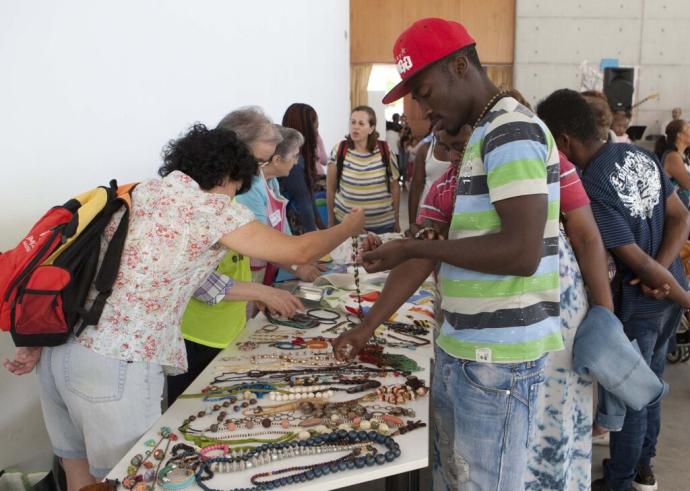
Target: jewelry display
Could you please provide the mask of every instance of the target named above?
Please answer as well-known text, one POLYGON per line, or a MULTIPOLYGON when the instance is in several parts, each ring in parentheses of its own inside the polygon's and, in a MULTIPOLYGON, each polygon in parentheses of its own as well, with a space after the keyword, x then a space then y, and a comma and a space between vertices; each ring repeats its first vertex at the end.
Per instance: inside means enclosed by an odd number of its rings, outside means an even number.
POLYGON ((267 310, 264 314, 269 322, 272 324, 300 329, 311 329, 319 326, 320 322, 316 319, 304 314, 298 312, 288 319, 274 318, 267 310))
MULTIPOLYGON (((355 449, 343 457, 331 461, 284 469, 253 475, 251 481, 256 489, 273 489, 277 487, 313 480, 328 474, 356 468, 363 468, 367 466, 381 465, 393 461, 401 455, 400 446, 392 437, 382 435, 372 431, 350 431, 340 430, 324 436, 313 437, 299 443, 295 442, 259 446, 251 452, 240 457, 247 469, 247 462, 253 468, 252 458, 267 451, 271 451, 271 460, 275 454, 277 460, 294 456, 296 447, 304 447, 300 452, 309 455, 319 455, 330 445, 346 445, 369 444, 364 447, 369 451, 364 456, 361 447, 355 449), (259 480, 268 477, 279 476, 284 474, 290 475, 266 481, 259 480), (375 449, 376 444, 381 445, 385 448, 385 452, 380 452, 375 449)), ((196 474, 197 485, 206 491, 216 491, 205 484, 210 480, 216 475, 211 466, 220 463, 227 463, 232 464, 238 462, 238 457, 217 457, 200 463, 199 468, 196 474)))
POLYGON ((364 363, 372 364, 381 367, 390 367, 400 371, 413 372, 420 371, 421 367, 413 360, 406 356, 398 354, 384 353, 382 346, 370 343, 366 345, 358 355, 358 360, 364 363))
POLYGON ((279 364, 285 366, 316 367, 323 367, 344 366, 348 363, 336 360, 332 353, 312 353, 302 356, 297 354, 291 355, 280 353, 270 353, 251 356, 250 360, 253 365, 261 365, 261 362, 268 360, 269 364, 279 364))
POLYGON ((146 440, 145 445, 149 449, 143 454, 137 454, 131 458, 130 463, 127 469, 127 476, 122 479, 122 485, 127 489, 135 489, 144 491, 155 488, 156 477, 161 464, 168 450, 171 441, 177 440, 177 437, 169 427, 162 427, 159 432, 161 437, 157 442, 152 439, 146 440), (150 459, 151 457, 158 462, 158 467, 154 469, 155 464, 150 459), (161 448, 161 443, 166 442, 165 449, 161 448), (142 467, 146 470, 141 475, 139 472, 142 467))
POLYGON ((424 320, 425 321, 415 321, 413 325, 397 322, 385 322, 383 325, 389 330, 396 332, 396 333, 406 335, 404 334, 419 336, 428 334, 429 330, 428 321, 424 320))
POLYGON ((341 362, 335 359, 330 345, 335 337, 360 324, 366 308, 380 296, 379 287, 363 293, 365 275, 357 261, 359 237, 351 237, 352 263, 354 270, 354 292, 343 292, 348 298, 350 314, 333 310, 337 296, 286 319, 265 312, 267 322, 251 321, 235 345, 215 359, 205 373, 208 385, 195 394, 185 393, 177 432, 186 442, 178 442, 167 432, 155 441, 147 442, 147 449, 133 458, 125 480, 128 490, 145 491, 155 488, 173 491, 195 486, 208 491, 247 490, 265 490, 312 481, 334 473, 385 465, 401 455, 396 439, 425 426, 426 410, 420 411, 420 399, 429 393, 425 382, 412 374, 423 369, 413 358, 403 355, 401 350, 428 350, 436 324, 429 314, 434 312, 434 288, 426 285, 403 308, 377 329, 372 339, 359 354, 355 362, 341 362))
POLYGON ((376 391, 377 396, 380 401, 384 401, 393 404, 404 404, 409 401, 416 400, 417 396, 425 396, 428 392, 428 387, 420 387, 416 389, 412 389, 411 387, 404 385, 393 385, 395 386, 379 387, 376 391))
POLYGON ((306 343, 299 343, 294 341, 281 341, 270 344, 271 347, 283 350, 303 350, 307 348, 306 343))
POLYGON ((348 320, 346 320, 336 324, 329 328, 324 330, 323 333, 328 333, 336 335, 342 334, 350 329, 355 326, 348 320))
POLYGON ((397 343, 385 342, 390 347, 405 348, 414 350, 416 348, 430 344, 431 340, 416 335, 410 334, 400 334, 408 337, 408 339, 401 338, 392 334, 387 334, 387 338, 392 339, 398 341, 397 343))

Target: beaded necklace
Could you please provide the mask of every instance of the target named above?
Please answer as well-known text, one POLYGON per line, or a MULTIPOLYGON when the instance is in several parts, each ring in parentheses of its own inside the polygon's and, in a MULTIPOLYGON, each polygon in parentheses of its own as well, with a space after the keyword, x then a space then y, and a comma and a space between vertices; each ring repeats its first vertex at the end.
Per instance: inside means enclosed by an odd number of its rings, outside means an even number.
POLYGON ((175 435, 169 427, 161 427, 159 434, 162 436, 158 442, 152 439, 146 440, 145 445, 149 449, 143 454, 137 454, 130 460, 130 464, 127 469, 127 476, 122 479, 122 485, 127 489, 135 489, 143 491, 155 488, 155 481, 162 462, 167 452, 171 441, 177 440, 177 435, 175 435), (158 467, 154 470, 154 464, 150 459, 151 457, 158 462, 158 467), (138 474, 142 466, 147 470, 142 474, 138 474), (164 449, 160 445, 166 440, 166 445, 164 449))
POLYGON ((352 236, 352 260, 354 271, 354 280, 355 284, 357 305, 358 305, 356 314, 360 322, 361 322, 364 316, 362 305, 362 297, 360 284, 359 269, 359 265, 357 261, 358 247, 359 247, 358 240, 358 236, 352 236))
MULTIPOLYGON (((458 177, 461 185, 466 186, 471 180, 473 169, 472 159, 465 162, 465 154, 469 141, 469 137, 463 147, 461 154, 461 162, 458 177)), ((476 130, 477 127, 484 117, 500 98, 510 95, 504 91, 499 91, 489 100, 475 121, 472 125, 472 131, 476 130)))
MULTIPOLYGON (((305 452, 309 455, 317 455, 330 445, 360 445, 365 444, 369 452, 364 456, 356 449, 341 458, 326 462, 311 464, 304 466, 276 470, 266 473, 256 474, 250 478, 254 488, 240 488, 258 490, 269 489, 312 480, 329 474, 367 466, 381 465, 393 461, 401 455, 400 446, 392 437, 382 435, 373 431, 350 431, 340 430, 327 435, 313 437, 304 441, 263 445, 257 447, 241 458, 246 463, 256 456, 267 451, 271 451, 271 460, 275 454, 277 461, 281 456, 293 454, 298 447, 304 447, 300 452, 305 452), (376 444, 384 446, 386 452, 378 452, 375 448, 376 444), (289 475, 266 481, 260 480, 267 477, 280 476, 285 474, 289 475)), ((213 479, 215 472, 210 468, 218 463, 232 463, 236 461, 236 457, 220 457, 209 459, 200 463, 196 475, 197 485, 206 491, 218 491, 206 485, 206 481, 213 479)))

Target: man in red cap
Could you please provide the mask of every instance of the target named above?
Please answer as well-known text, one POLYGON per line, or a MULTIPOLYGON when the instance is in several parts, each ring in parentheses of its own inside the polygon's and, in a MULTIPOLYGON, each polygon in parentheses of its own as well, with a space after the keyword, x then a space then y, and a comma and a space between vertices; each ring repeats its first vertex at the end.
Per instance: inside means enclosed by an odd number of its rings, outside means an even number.
POLYGON ((455 136, 466 123, 474 129, 462 153, 449 240, 396 240, 361 256, 368 272, 394 268, 380 297, 359 327, 341 336, 334 344, 335 355, 342 359, 352 358, 363 347, 375 329, 408 298, 439 262, 444 321, 436 342, 436 359, 432 393, 435 427, 433 472, 435 489, 522 490, 530 432, 541 416, 535 412, 538 395, 544 381, 543 366, 548 352, 563 349, 560 327, 560 298, 558 246, 559 158, 555 142, 545 125, 528 109, 498 89, 487 76, 478 59, 473 38, 460 23, 433 18, 416 21, 395 41, 394 58, 403 81, 384 97, 385 104, 411 93, 438 128, 455 136))

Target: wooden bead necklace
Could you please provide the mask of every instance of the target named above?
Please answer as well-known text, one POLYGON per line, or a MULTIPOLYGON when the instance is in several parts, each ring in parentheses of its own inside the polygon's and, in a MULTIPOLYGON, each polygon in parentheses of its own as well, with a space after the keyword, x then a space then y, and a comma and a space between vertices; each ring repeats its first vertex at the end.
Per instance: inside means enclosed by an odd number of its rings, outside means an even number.
MULTIPOLYGON (((255 455, 259 455, 268 450, 290 454, 290 448, 304 447, 315 456, 320 453, 318 449, 330 445, 342 445, 361 444, 370 451, 364 457, 361 450, 355 449, 344 457, 323 463, 317 463, 304 466, 277 470, 252 476, 251 481, 256 489, 269 489, 315 479, 327 474, 368 466, 381 465, 394 460, 400 456, 400 448, 393 438, 382 435, 375 432, 340 430, 327 435, 312 437, 298 444, 294 442, 260 446, 253 450, 253 454, 243 455, 242 460, 246 462, 255 455), (378 452, 375 448, 375 444, 384 445, 386 452, 378 452), (282 476, 286 474, 290 475, 266 481, 260 480, 267 477, 282 476)), ((206 491, 216 491, 205 484, 216 474, 212 469, 213 464, 235 461, 237 458, 218 457, 201 462, 196 475, 197 485, 206 491)))
POLYGON ((143 454, 137 454, 130 460, 130 464, 127 469, 127 476, 122 479, 122 485, 127 489, 135 489, 138 491, 144 491, 155 488, 156 477, 170 445, 171 441, 177 440, 177 435, 173 433, 169 427, 161 427, 159 433, 162 437, 157 441, 150 439, 145 442, 145 446, 150 448, 143 454), (154 471, 155 464, 150 459, 151 457, 159 463, 154 471), (138 474, 142 466, 147 470, 142 474, 138 474), (161 448, 161 443, 166 442, 165 449, 161 448))
POLYGON ((352 261, 354 272, 354 280, 355 284, 357 305, 358 305, 356 314, 360 322, 363 320, 364 316, 362 305, 362 296, 360 282, 359 269, 359 265, 357 261, 358 249, 359 249, 358 236, 352 236, 352 261))

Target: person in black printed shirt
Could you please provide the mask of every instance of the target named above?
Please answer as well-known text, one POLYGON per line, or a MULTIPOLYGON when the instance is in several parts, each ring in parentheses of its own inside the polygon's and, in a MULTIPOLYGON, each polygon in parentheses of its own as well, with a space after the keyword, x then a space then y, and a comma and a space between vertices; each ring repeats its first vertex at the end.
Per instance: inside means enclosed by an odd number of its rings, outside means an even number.
MULTIPOLYGON (((616 313, 623 323, 626 334, 632 340, 636 340, 644 358, 657 375, 662 376, 669 337, 674 333, 682 312, 681 307, 690 308, 690 295, 678 254, 688 235, 689 215, 654 155, 636 146, 622 143, 606 144, 598 138, 594 114, 583 97, 572 90, 563 89, 555 92, 538 105, 537 113, 550 129, 560 150, 582 171, 582 182, 591 200, 591 206, 605 245, 614 257, 620 281, 616 301, 616 313)), ((656 482, 651 467, 660 427, 660 406, 656 403, 636 412, 628 408, 621 431, 611 433, 610 458, 605 465, 605 478, 592 482, 592 489, 628 490, 634 481, 643 489, 656 489, 656 482)))

